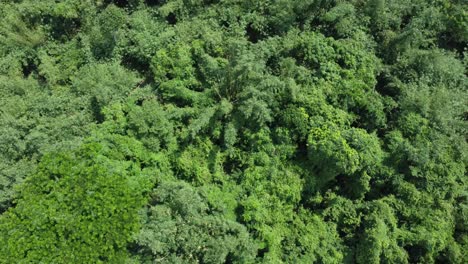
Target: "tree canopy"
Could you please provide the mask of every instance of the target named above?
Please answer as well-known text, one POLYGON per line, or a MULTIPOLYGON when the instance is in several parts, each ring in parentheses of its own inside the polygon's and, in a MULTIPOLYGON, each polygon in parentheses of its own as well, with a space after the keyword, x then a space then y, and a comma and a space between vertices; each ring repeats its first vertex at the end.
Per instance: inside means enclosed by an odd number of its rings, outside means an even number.
POLYGON ((0 263, 468 263, 468 196, 467 181, 468 147, 468 77, 468 3, 458 0, 357 0, 341 1, 301 0, 202 0, 62 0, 18 0, 0 2, 0 121, 0 263))

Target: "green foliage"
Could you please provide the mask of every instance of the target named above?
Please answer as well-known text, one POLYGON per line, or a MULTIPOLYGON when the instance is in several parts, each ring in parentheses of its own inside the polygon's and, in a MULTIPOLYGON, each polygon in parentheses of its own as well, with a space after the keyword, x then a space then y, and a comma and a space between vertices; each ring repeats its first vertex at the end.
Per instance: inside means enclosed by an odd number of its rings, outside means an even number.
POLYGON ((17 77, 13 78, 0 77, 0 91, 3 96, 0 100, 0 122, 1 126, 0 147, 0 169, 0 212, 9 207, 16 192, 14 186, 18 183, 22 182, 25 177, 32 172, 38 160, 43 154, 65 148, 78 145, 94 126, 92 122, 92 116, 80 97, 75 97, 68 89, 61 87, 50 89, 41 86, 39 82, 33 78, 22 79, 17 77))
POLYGON ((312 130, 308 140, 309 146, 310 159, 317 163, 317 167, 325 169, 324 176, 327 179, 342 173, 345 174, 351 174, 355 172, 360 165, 359 163, 358 152, 354 149, 350 147, 348 143, 337 129, 333 127, 326 127, 324 128, 316 128, 312 130))
POLYGON ((67 263, 74 262, 107 263, 467 263, 467 151, 467 4, 463 1, 433 0, 271 1, 168 0, 18 1, 0 1, 0 212, 0 263, 67 263))
POLYGON ((72 82, 72 91, 79 96, 86 98, 89 104, 88 108, 92 109, 96 121, 101 122, 104 120, 102 110, 105 106, 114 102, 118 102, 124 98, 137 86, 138 80, 137 76, 133 73, 126 70, 120 65, 113 63, 106 63, 102 64, 93 64, 82 67, 75 77, 72 82))
POLYGON ((222 213, 214 211, 209 206, 206 199, 194 188, 184 182, 163 183, 153 190, 148 208, 144 213, 142 230, 136 235, 137 259, 143 263, 163 262, 168 263, 223 263, 227 262, 242 263, 249 263, 253 261, 256 249, 245 227, 237 222, 225 218, 222 213))
POLYGON ((115 136, 103 141, 93 140, 74 151, 58 153, 44 156, 34 174, 24 182, 15 206, 0 217, 0 233, 4 239, 1 248, 1 258, 3 263, 14 262, 19 258, 28 262, 74 262, 79 261, 124 263, 126 256, 125 246, 139 226, 137 215, 139 209, 145 202, 144 194, 149 191, 154 170, 142 169, 140 164, 150 165, 153 161, 144 152, 140 143, 132 139, 115 136))

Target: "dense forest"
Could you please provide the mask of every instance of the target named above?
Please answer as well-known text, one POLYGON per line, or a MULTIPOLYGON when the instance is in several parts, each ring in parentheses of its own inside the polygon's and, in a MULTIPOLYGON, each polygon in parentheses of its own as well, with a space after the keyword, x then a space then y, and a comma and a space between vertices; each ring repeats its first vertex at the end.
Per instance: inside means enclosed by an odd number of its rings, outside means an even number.
POLYGON ((0 263, 373 263, 468 263, 468 77, 468 2, 464 0, 85 0, 0 0, 0 263))

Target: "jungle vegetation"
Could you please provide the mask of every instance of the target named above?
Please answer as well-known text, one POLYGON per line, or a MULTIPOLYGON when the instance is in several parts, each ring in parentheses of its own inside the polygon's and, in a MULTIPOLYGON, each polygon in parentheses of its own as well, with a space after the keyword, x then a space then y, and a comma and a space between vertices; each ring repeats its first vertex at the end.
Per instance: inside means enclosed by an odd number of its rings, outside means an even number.
POLYGON ((467 187, 468 125, 468 3, 463 0, 85 0, 0 0, 0 263, 370 263, 468 263, 468 191, 467 187))

